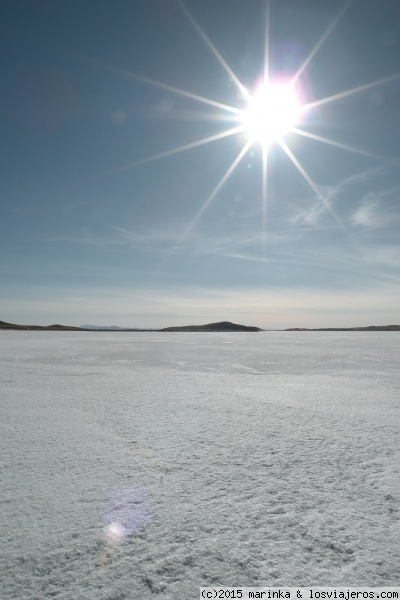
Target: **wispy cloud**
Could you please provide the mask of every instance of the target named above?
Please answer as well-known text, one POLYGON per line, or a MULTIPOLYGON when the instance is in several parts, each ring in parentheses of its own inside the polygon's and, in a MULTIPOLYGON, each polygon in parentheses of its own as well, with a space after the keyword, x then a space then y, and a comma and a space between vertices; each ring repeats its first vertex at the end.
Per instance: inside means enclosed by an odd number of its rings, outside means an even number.
MULTIPOLYGON (((295 210, 291 216, 289 216, 289 221, 291 225, 299 227, 303 227, 322 228, 322 222, 326 223, 325 222, 327 216, 325 207, 318 201, 314 201, 312 205, 306 208, 300 209, 295 210)), ((330 227, 334 226, 330 222, 330 227)))
POLYGON ((83 228, 80 232, 73 234, 59 234, 47 236, 44 241, 55 243, 64 243, 76 245, 84 245, 101 247, 122 246, 135 246, 149 239, 149 235, 145 234, 135 234, 119 227, 112 226, 107 227, 105 231, 94 231, 90 228, 83 228))
POLYGON ((139 248, 145 251, 157 252, 164 252, 167 247, 171 253, 188 252, 193 255, 214 254, 221 255, 247 248, 260 248, 264 242, 270 245, 277 244, 285 244, 295 239, 297 234, 292 231, 280 231, 263 234, 262 231, 226 234, 218 237, 198 232, 191 232, 189 236, 182 238, 180 230, 151 229, 139 232, 117 225, 108 225, 100 233, 87 228, 74 235, 54 235, 46 237, 45 241, 53 243, 64 243, 76 245, 85 245, 97 247, 116 247, 139 248))
MULTIPOLYGON (((400 269, 400 245, 396 246, 392 245, 387 245, 385 246, 373 247, 366 250, 365 258, 365 262, 371 265, 380 266, 386 268, 400 269)), ((400 281, 400 275, 395 277, 400 281)))
MULTIPOLYGON (((321 192, 327 202, 345 221, 350 226, 354 226, 375 229, 393 224, 393 219, 398 220, 398 210, 400 195, 399 174, 389 167, 378 166, 361 172, 346 178, 333 185, 320 186, 321 192)), ((295 208, 288 219, 293 226, 298 228, 331 229, 337 227, 319 200, 310 198, 309 206, 295 208)))
POLYGON ((359 206, 353 215, 352 220, 355 225, 374 228, 379 227, 381 223, 377 219, 377 203, 373 201, 365 202, 363 205, 359 206))
MULTIPOLYGON (((260 231, 226 234, 220 237, 193 232, 186 239, 180 239, 176 231, 152 230, 139 232, 117 225, 111 225, 100 234, 85 230, 75 236, 53 236, 48 241, 80 245, 88 245, 107 250, 114 248, 136 257, 147 257, 146 269, 150 275, 158 261, 163 261, 163 266, 177 259, 190 257, 194 259, 213 256, 217 260, 230 260, 238 262, 238 276, 244 268, 244 263, 279 264, 289 268, 301 268, 311 273, 316 267, 323 271, 340 272, 345 276, 354 275, 354 282, 368 278, 398 280, 400 276, 391 270, 400 268, 399 256, 400 245, 383 243, 378 240, 361 239, 356 248, 344 240, 338 240, 323 233, 318 240, 318 252, 316 252, 315 240, 311 234, 312 228, 297 229, 292 226, 287 229, 264 234, 260 231), (164 260, 166 254, 169 258, 166 264, 164 260)), ((379 215, 375 215, 377 194, 363 200, 364 204, 358 207, 356 212, 359 225, 366 226, 369 221, 376 228, 379 215)), ((117 263, 115 269, 129 270, 131 267, 117 263)), ((385 213, 380 224, 391 217, 385 213)), ((101 267, 97 266, 96 273, 103 268, 107 272, 107 266, 101 267)))
POLYGON ((361 200, 352 217, 353 223, 356 225, 372 229, 376 229, 384 227, 392 226, 398 223, 400 219, 398 209, 400 201, 400 187, 397 186, 391 189, 379 190, 367 193, 361 200))

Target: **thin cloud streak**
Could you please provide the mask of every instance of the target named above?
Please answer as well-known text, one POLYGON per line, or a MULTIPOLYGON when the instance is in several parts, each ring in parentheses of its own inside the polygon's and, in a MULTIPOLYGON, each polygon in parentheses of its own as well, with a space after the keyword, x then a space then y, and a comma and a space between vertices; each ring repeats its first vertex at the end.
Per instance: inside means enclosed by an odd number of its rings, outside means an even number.
MULTIPOLYGON (((395 245, 382 247, 369 244, 359 248, 357 253, 329 244, 319 247, 317 258, 312 244, 308 244, 310 230, 289 234, 285 232, 274 234, 269 234, 267 238, 261 234, 257 235, 239 235, 216 239, 198 234, 177 244, 175 232, 166 233, 156 231, 138 234, 118 226, 111 227, 119 236, 82 237, 53 239, 52 241, 68 242, 106 248, 117 247, 126 248, 127 251, 137 250, 150 257, 166 256, 156 270, 147 280, 148 286, 151 281, 153 286, 164 265, 174 257, 187 256, 202 258, 207 256, 216 258, 267 264, 280 264, 290 269, 294 267, 303 267, 314 270, 318 268, 354 276, 354 282, 372 279, 400 282, 400 277, 388 271, 400 268, 400 248, 395 245), (295 242, 302 245, 294 251, 288 251, 288 244, 295 242), (265 241, 265 252, 259 255, 258 250, 261 241, 265 241), (268 249, 269 255, 264 255, 268 249)), ((75 272, 82 271, 82 265, 69 265, 75 272)), ((118 269, 122 273, 131 273, 129 266, 118 269)), ((93 267, 87 267, 89 273, 93 272, 93 267)), ((103 270, 95 269, 100 275, 103 270)))
POLYGON ((215 252, 216 255, 227 258, 258 263, 278 264, 290 267, 294 266, 299 267, 310 267, 314 269, 318 267, 327 271, 342 273, 349 275, 353 274, 359 280, 363 278, 368 280, 375 279, 379 281, 388 281, 395 282, 400 284, 400 277, 387 272, 382 271, 382 268, 398 268, 400 265, 400 253, 398 247, 390 248, 385 252, 384 249, 378 248, 375 250, 368 249, 364 251, 357 257, 335 251, 335 256, 332 251, 319 251, 319 258, 316 260, 313 252, 306 254, 297 252, 291 254, 284 251, 278 252, 273 257, 268 257, 252 255, 236 252, 215 252), (372 269, 371 265, 376 265, 372 269))

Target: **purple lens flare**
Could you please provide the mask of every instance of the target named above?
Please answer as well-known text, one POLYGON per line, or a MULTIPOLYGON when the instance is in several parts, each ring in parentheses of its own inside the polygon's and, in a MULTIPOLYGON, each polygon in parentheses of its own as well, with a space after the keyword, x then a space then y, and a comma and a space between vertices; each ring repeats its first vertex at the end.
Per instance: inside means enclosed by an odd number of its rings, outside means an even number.
POLYGON ((111 538, 116 539, 129 536, 144 526, 151 520, 153 513, 147 491, 144 486, 135 486, 133 487, 115 489, 110 496, 109 501, 104 514, 104 519, 107 535, 111 538))

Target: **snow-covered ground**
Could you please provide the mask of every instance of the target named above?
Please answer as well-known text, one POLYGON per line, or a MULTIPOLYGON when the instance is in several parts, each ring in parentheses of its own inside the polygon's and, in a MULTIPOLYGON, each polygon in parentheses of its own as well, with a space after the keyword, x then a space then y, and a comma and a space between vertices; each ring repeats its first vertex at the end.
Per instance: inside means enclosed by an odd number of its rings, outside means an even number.
POLYGON ((400 336, 397 332, 361 333, 117 333, 31 332, 0 332, 1 436, 1 501, 0 596, 5 599, 130 599, 156 597, 174 599, 198 598, 199 585, 260 586, 392 586, 400 583, 399 470, 400 336))

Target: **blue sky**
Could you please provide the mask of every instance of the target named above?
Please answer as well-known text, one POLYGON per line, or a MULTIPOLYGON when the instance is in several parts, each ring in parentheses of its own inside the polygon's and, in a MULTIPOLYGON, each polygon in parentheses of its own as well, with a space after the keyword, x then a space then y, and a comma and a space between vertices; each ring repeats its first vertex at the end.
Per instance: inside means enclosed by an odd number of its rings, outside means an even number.
POLYGON ((154 327, 226 320, 269 328, 380 325, 400 322, 400 150, 400 7, 397 0, 356 0, 352 2, 309 0, 188 0, 183 4, 170 0, 25 1, 5 0, 1 7, 1 129, 2 133, 0 246, 1 320, 29 324, 88 324, 154 327), (222 107, 245 111, 247 104, 243 88, 252 96, 267 64, 270 81, 296 79, 295 87, 303 110, 296 127, 266 148, 258 141, 249 146, 249 133, 244 131, 195 146, 194 142, 221 135, 238 126, 238 114, 222 107))

